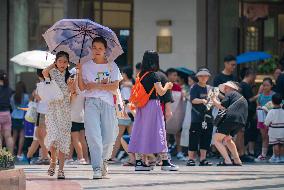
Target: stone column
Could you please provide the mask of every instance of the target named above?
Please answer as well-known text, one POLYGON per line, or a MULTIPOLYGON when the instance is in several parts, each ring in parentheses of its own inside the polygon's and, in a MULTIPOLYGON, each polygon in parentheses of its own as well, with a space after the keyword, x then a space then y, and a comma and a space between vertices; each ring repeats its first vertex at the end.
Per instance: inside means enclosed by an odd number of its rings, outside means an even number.
POLYGON ((7 68, 8 60, 8 32, 7 28, 8 24, 8 8, 7 10, 8 4, 8 0, 3 0, 2 2, 1 0, 0 13, 0 39, 1 43, 0 50, 0 70, 4 70, 7 71, 8 67, 7 68))
MULTIPOLYGON (((28 0, 10 0, 10 16, 9 20, 10 26, 10 33, 9 31, 10 39, 9 37, 10 45, 9 43, 10 58, 20 53, 28 50, 28 0)), ((13 87, 16 80, 16 74, 17 74, 23 71, 26 71, 26 68, 17 65, 13 63, 10 63, 10 82, 12 87, 13 87)))

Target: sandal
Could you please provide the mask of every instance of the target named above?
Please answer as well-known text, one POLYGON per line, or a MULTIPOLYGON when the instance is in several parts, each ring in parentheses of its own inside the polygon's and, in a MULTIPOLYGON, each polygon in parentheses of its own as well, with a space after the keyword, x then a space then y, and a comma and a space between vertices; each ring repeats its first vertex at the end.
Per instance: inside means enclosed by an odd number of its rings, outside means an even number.
POLYGON ((199 166, 212 166, 213 164, 205 159, 201 161, 200 162, 199 166))
POLYGON ((62 170, 58 170, 57 180, 58 179, 65 179, 64 171, 62 170))
POLYGON ((233 167, 234 166, 242 166, 242 163, 235 163, 234 159, 232 162, 233 167))
POLYGON ((233 164, 227 164, 223 161, 221 161, 216 165, 219 166, 233 166, 233 164))
POLYGON ((130 162, 126 162, 122 165, 125 166, 135 166, 135 164, 130 162))
POLYGON ((49 176, 53 176, 55 174, 56 162, 53 162, 51 159, 49 168, 47 172, 49 176))
POLYGON ((190 159, 189 159, 186 165, 187 166, 196 166, 196 164, 194 160, 190 159))

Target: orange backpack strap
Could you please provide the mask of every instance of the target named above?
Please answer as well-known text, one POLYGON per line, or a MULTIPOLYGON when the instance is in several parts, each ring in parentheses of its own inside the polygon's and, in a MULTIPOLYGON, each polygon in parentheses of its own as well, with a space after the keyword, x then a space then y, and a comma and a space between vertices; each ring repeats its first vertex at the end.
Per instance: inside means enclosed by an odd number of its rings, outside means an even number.
POLYGON ((153 86, 153 87, 149 93, 149 96, 151 96, 151 95, 155 89, 155 86, 153 86))
MULTIPOLYGON (((142 78, 139 78, 140 83, 144 77, 151 72, 147 72, 145 73, 140 77, 142 78)), ((141 73, 138 73, 138 78, 140 74, 141 73)))

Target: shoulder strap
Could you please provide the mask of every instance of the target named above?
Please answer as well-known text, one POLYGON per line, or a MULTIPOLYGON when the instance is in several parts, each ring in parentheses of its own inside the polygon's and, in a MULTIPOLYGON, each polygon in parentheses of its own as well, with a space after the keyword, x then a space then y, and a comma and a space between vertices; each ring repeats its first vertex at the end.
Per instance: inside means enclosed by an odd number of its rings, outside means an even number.
MULTIPOLYGON (((150 73, 151 72, 147 72, 143 74, 139 79, 139 81, 143 81, 142 80, 146 75, 150 73)), ((141 73, 138 73, 138 78, 140 74, 141 73)))
POLYGON ((242 95, 241 97, 230 105, 227 109, 228 109, 239 101, 244 98, 242 95))

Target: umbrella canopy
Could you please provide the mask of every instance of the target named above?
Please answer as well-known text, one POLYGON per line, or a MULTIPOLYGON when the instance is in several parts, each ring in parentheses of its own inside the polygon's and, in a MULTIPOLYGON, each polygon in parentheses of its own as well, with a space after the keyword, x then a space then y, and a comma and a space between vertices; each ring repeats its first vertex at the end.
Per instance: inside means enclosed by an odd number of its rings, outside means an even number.
POLYGON ((92 40, 96 37, 103 37, 107 42, 108 49, 107 47, 106 55, 108 62, 114 61, 117 57, 123 53, 122 48, 115 33, 110 29, 106 27, 87 19, 62 19, 56 23, 43 34, 43 36, 49 48, 49 50, 53 55, 60 51, 64 51, 70 54, 70 62, 76 63, 80 62, 83 63, 92 59, 92 49, 91 51, 92 44, 92 40))
POLYGON ((271 58, 273 57, 269 54, 264 52, 247 52, 242 54, 241 53, 238 57, 237 55, 237 64, 241 64, 243 63, 259 61, 271 58))
POLYGON ((29 51, 21 53, 17 55, 9 60, 17 64, 24 66, 40 69, 43 69, 54 63, 55 59, 55 56, 49 53, 49 52, 37 50, 32 50, 34 51, 29 51))
POLYGON ((188 75, 194 75, 195 74, 194 71, 191 70, 184 67, 177 67, 179 68, 175 68, 178 72, 188 75))

